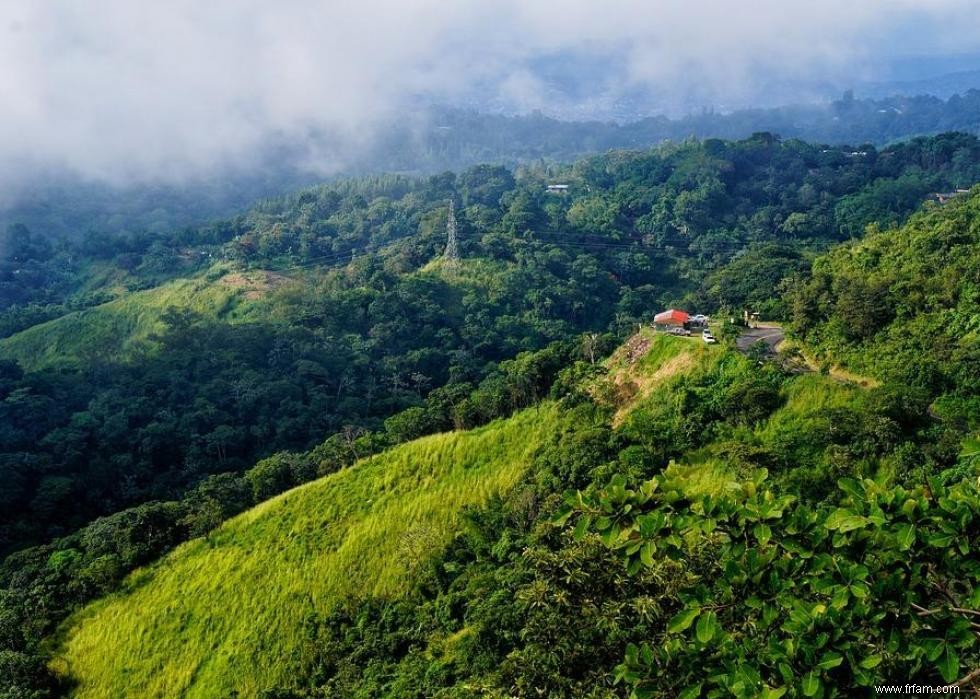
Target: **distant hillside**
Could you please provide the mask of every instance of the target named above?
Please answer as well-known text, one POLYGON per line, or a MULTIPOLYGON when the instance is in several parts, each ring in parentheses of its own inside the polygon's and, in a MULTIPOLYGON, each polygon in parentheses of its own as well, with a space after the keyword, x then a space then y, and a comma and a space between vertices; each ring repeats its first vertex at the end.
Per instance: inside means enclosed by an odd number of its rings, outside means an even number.
POLYGON ((62 174, 26 175, 20 191, 13 194, 0 210, 0 230, 18 222, 42 235, 76 239, 96 233, 130 234, 166 233, 244 212, 257 199, 276 197, 327 178, 388 172, 422 175, 492 163, 512 167, 539 161, 566 162, 612 149, 648 148, 666 141, 680 142, 689 138, 744 139, 759 131, 833 145, 887 144, 916 137, 954 131, 980 135, 980 93, 974 74, 948 77, 941 87, 942 99, 924 85, 872 91, 873 100, 849 97, 829 102, 720 112, 705 110, 676 120, 660 115, 646 107, 631 111, 625 120, 561 120, 537 113, 521 115, 488 114, 463 109, 430 107, 379 129, 363 151, 339 154, 327 172, 305 169, 296 163, 309 162, 309 152, 329 152, 332 145, 329 135, 309 135, 311 142, 272 143, 250 163, 235 170, 216 172, 177 184, 141 184, 117 187, 62 174))
POLYGON ((31 370, 53 366, 78 366, 94 360, 110 360, 133 356, 135 352, 152 348, 151 337, 166 331, 166 312, 192 312, 212 320, 234 322, 262 316, 253 303, 286 278, 279 278, 270 283, 267 274, 261 272, 241 274, 219 272, 218 278, 209 281, 203 278, 179 279, 149 290, 130 293, 112 301, 83 310, 68 313, 60 317, 31 327, 9 338, 0 339, 0 356, 18 361, 24 369, 31 370))
POLYGON ((794 326, 798 335, 829 359, 843 362, 854 370, 911 386, 926 394, 945 396, 935 408, 951 419, 962 420, 975 429, 980 426, 980 222, 980 188, 958 196, 943 205, 932 204, 902 227, 874 231, 864 238, 841 246, 815 261, 811 273, 791 294, 794 326))

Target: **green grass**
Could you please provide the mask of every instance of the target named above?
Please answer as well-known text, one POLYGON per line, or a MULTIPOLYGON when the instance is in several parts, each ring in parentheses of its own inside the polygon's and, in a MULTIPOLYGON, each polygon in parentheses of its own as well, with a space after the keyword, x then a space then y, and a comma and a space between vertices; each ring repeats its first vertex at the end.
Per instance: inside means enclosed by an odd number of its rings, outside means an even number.
POLYGON ((455 284, 486 290, 491 293, 498 291, 501 286, 500 277, 514 267, 506 262, 485 258, 468 258, 457 261, 453 267, 440 257, 432 260, 420 269, 419 274, 423 275, 430 275, 450 281, 455 284))
POLYGON ((663 386, 677 376, 703 370, 725 353, 720 346, 707 346, 698 338, 672 336, 657 332, 650 328, 641 328, 604 362, 609 374, 591 385, 592 394, 601 402, 616 407, 615 424, 620 424, 630 412, 649 400, 657 400, 663 386))
POLYGON ((557 429, 558 409, 549 403, 471 432, 433 435, 399 447, 269 501, 233 519, 207 537, 189 542, 151 567, 132 574, 122 592, 92 605, 68 621, 53 667, 78 681, 78 697, 198 697, 255 696, 267 687, 288 685, 307 666, 304 621, 312 611, 322 615, 343 600, 369 596, 394 598, 406 592, 416 568, 450 541, 462 508, 485 502, 491 494, 511 488, 527 469, 538 446, 557 429))
POLYGON ((736 428, 718 440, 685 454, 665 470, 665 477, 684 492, 694 496, 710 495, 719 496, 736 486, 741 477, 725 452, 736 442, 746 446, 769 447, 775 446, 793 453, 800 466, 817 462, 823 463, 825 446, 822 442, 811 443, 806 437, 821 428, 820 422, 822 411, 833 409, 848 409, 857 410, 864 390, 854 384, 844 384, 829 377, 818 374, 801 374, 788 379, 783 387, 784 404, 778 408, 765 420, 754 426, 736 428))
POLYGON ((692 499, 708 496, 720 497, 739 487, 739 480, 726 461, 711 455, 712 445, 708 447, 686 455, 682 462, 671 461, 661 475, 666 488, 677 488, 688 498, 692 499))
POLYGON ((682 355, 690 356, 692 365, 683 364, 690 367, 697 366, 703 370, 723 356, 725 351, 721 345, 706 345, 698 335, 688 337, 674 336, 656 332, 651 329, 645 328, 640 331, 640 336, 649 338, 651 342, 649 350, 635 365, 635 372, 641 375, 652 376, 662 372, 671 360, 682 355))
POLYGON ((795 376, 784 385, 783 392, 786 401, 757 432, 758 441, 763 442, 777 440, 782 433, 796 433, 801 431, 801 423, 811 419, 817 413, 824 410, 839 409, 856 409, 862 400, 863 389, 856 385, 843 383, 817 373, 795 376))
MULTIPOLYGON (((548 403, 476 430, 427 437, 395 448, 338 473, 293 490, 232 519, 208 537, 189 542, 155 564, 131 575, 121 592, 87 607, 64 624, 51 666, 78 683, 77 697, 172 697, 256 696, 269 687, 285 687, 304 675, 312 660, 306 621, 314 616, 321 618, 342 602, 370 598, 397 599, 409 590, 421 565, 453 540, 461 511, 515 485, 528 469, 538 448, 559 433, 560 412, 556 405, 548 403)), ((745 430, 739 441, 762 444, 789 439, 825 408, 848 407, 860 398, 861 390, 813 373, 794 377, 784 385, 785 402, 768 420, 745 430)), ((730 355, 722 348, 664 335, 651 337, 647 353, 629 364, 620 355, 612 357, 613 369, 650 379, 666 372, 662 386, 667 391, 675 374, 707 371, 730 355)), ((742 477, 724 455, 728 438, 688 453, 667 468, 663 476, 693 495, 721 495, 742 477)), ((786 445, 804 452, 807 445, 786 445)), ((652 394, 646 400, 664 400, 652 394)))
POLYGON ((203 278, 177 279, 149 290, 130 293, 102 305, 71 313, 24 330, 0 341, 0 358, 16 359, 25 369, 32 370, 49 366, 77 365, 82 360, 93 357, 123 357, 150 346, 149 337, 164 328, 159 317, 169 307, 193 310, 206 317, 233 321, 247 317, 260 309, 263 304, 245 301, 245 290, 217 281, 209 281, 203 278))

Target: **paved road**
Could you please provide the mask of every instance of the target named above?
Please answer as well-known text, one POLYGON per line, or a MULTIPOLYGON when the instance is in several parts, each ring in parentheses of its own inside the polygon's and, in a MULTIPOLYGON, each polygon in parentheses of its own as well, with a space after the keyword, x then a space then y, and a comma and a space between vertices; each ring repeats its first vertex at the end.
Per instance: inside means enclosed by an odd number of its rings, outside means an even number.
POLYGON ((737 339, 736 344, 739 350, 746 351, 755 343, 759 341, 765 342, 768 346, 771 352, 775 352, 777 346, 784 338, 784 332, 782 328, 777 326, 759 327, 746 329, 741 336, 737 339))

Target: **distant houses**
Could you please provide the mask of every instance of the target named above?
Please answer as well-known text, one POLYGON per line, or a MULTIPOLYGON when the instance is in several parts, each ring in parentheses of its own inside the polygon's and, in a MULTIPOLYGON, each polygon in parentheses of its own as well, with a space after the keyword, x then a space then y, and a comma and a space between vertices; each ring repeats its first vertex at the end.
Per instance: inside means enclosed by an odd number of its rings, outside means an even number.
POLYGON ((548 184, 547 187, 547 192, 555 194, 563 194, 568 192, 569 188, 569 184, 548 184))

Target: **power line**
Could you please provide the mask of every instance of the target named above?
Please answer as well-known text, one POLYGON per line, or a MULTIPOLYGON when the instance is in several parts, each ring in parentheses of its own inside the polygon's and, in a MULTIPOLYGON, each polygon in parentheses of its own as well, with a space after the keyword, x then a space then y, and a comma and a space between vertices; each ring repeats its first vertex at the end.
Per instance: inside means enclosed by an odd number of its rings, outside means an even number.
MULTIPOLYGON (((628 249, 653 252, 664 251, 669 247, 691 247, 693 241, 686 241, 683 245, 679 243, 665 243, 659 242, 653 245, 639 242, 625 242, 621 243, 615 242, 559 240, 540 238, 535 238, 528 242, 540 242, 562 247, 588 247, 616 249, 628 249)), ((693 245, 697 248, 706 248, 738 250, 744 248, 746 244, 733 241, 702 241, 693 245)))
MULTIPOLYGON (((641 241, 585 240, 577 240, 566 238, 557 238, 552 234, 540 234, 528 239, 516 239, 523 242, 546 244, 565 249, 621 250, 647 254, 667 251, 668 246, 695 246, 703 251, 734 252, 745 248, 748 243, 715 240, 699 241, 688 239, 661 239, 650 245, 641 241)), ((331 268, 344 266, 357 258, 378 251, 373 244, 369 243, 364 245, 346 250, 319 256, 269 270, 283 272, 315 267, 331 268)), ((447 260, 459 260, 458 237, 456 226, 450 226, 450 220, 455 225, 454 205, 450 200, 450 218, 447 218, 447 246, 443 256, 447 260)), ((386 247, 418 236, 415 232, 385 240, 380 247, 386 247)))

